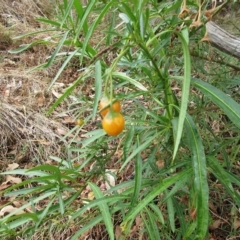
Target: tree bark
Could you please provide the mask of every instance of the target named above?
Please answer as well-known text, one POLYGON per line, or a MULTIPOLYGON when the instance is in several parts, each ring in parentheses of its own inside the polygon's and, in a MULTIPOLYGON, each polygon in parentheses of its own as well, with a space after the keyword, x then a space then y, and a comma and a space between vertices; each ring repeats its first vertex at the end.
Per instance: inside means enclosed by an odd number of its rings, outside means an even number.
POLYGON ((216 24, 213 22, 211 21, 206 24, 207 34, 210 40, 210 43, 218 49, 229 54, 230 55, 240 59, 240 38, 237 37, 229 33, 221 28, 216 24))

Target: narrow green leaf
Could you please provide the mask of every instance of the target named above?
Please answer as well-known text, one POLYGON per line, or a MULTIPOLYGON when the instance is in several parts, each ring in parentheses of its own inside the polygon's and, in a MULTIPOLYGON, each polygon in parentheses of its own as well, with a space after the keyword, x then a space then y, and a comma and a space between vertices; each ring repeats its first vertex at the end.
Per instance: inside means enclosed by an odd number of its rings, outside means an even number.
POLYGON ((36 41, 35 41, 29 44, 25 44, 18 48, 13 50, 9 50, 8 52, 12 54, 17 54, 22 52, 30 48, 35 45, 40 44, 47 44, 50 42, 43 40, 38 40, 36 41))
POLYGON ((153 240, 155 239, 155 237, 152 230, 150 225, 148 221, 147 220, 145 215, 141 214, 141 218, 142 218, 146 231, 145 229, 146 233, 147 231, 148 239, 153 240))
POLYGON ((127 159, 127 155, 131 153, 129 153, 131 148, 131 147, 135 131, 135 129, 133 125, 128 132, 128 133, 124 142, 123 151, 124 159, 127 159))
POLYGON ((111 43, 112 36, 114 33, 114 29, 116 25, 116 14, 114 10, 111 14, 112 14, 112 20, 110 24, 109 25, 108 31, 107 32, 108 34, 106 40, 106 46, 109 46, 111 43))
MULTIPOLYGON (((135 166, 135 172, 134 183, 135 183, 133 195, 132 199, 132 203, 131 203, 133 206, 138 203, 140 190, 141 190, 142 176, 142 159, 140 155, 140 153, 139 151, 136 157, 135 166)), ((139 147, 139 137, 137 140, 137 147, 139 147)))
POLYGON ((195 230, 197 226, 197 222, 195 221, 191 223, 188 227, 185 233, 184 234, 183 238, 184 240, 187 239, 192 239, 193 236, 191 235, 193 234, 196 240, 200 239, 199 240, 202 238, 197 238, 199 237, 195 235, 195 230))
MULTIPOLYGON (((127 16, 121 19, 124 19, 129 22, 125 22, 127 23, 131 22, 127 19, 129 19, 133 22, 137 22, 136 18, 134 14, 134 13, 130 7, 130 5, 124 2, 121 2, 121 5, 119 5, 119 10, 123 12, 123 13, 127 16)), ((122 14, 121 12, 119 15, 122 14)))
MULTIPOLYGON (((154 173, 158 173, 159 171, 158 167, 156 165, 156 154, 159 149, 159 146, 157 145, 151 149, 151 154, 148 156, 148 160, 149 168, 151 168, 151 169, 154 173)), ((148 175, 147 176, 148 172, 148 168, 145 172, 144 177, 147 177, 148 175)), ((152 174, 151 171, 150 174, 152 174)))
POLYGON ((143 91, 148 91, 147 88, 145 88, 142 84, 135 80, 129 77, 124 73, 120 72, 114 72, 113 71, 112 76, 123 80, 128 82, 132 84, 139 89, 143 91))
POLYGON ((187 110, 189 93, 190 88, 191 76, 191 62, 189 50, 188 45, 185 39, 186 37, 187 36, 183 37, 182 33, 177 33, 182 44, 182 47, 184 55, 184 78, 182 86, 181 106, 179 115, 178 122, 176 137, 174 145, 173 158, 174 159, 175 159, 180 142, 182 134, 183 127, 187 110))
POLYGON ((177 214, 176 218, 179 220, 180 226, 178 229, 180 232, 181 230, 182 236, 185 234, 187 227, 188 222, 186 220, 185 210, 183 206, 182 204, 181 206, 181 202, 178 199, 173 197, 172 199, 174 208, 175 208, 176 216, 177 214))
POLYGON ((224 169, 216 158, 212 156, 210 156, 206 159, 208 159, 208 165, 211 167, 210 170, 215 177, 219 180, 224 187, 228 193, 234 200, 238 205, 239 207, 240 205, 240 198, 239 194, 235 191, 232 185, 231 178, 231 176, 229 179, 229 173, 224 169))
POLYGON ((14 169, 16 170, 12 170, 0 173, 0 174, 5 175, 11 174, 16 175, 14 174, 21 175, 26 175, 30 177, 35 176, 48 176, 51 174, 41 171, 31 171, 30 173, 28 169, 14 169))
MULTIPOLYGON (((104 222, 110 238, 112 240, 114 240, 114 230, 113 223, 112 223, 110 211, 108 205, 106 203, 102 203, 98 205, 101 211, 103 219, 104 222)), ((89 182, 91 183, 88 183, 94 193, 96 199, 103 198, 104 196, 101 191, 100 188, 93 183, 89 182)))
MULTIPOLYGON (((79 196, 82 191, 82 189, 80 189, 80 190, 74 193, 72 193, 72 195, 70 197, 63 200, 64 204, 64 206, 65 208, 70 205, 72 204, 72 202, 78 198, 79 198, 79 196)), ((49 205, 49 208, 47 214, 49 216, 53 213, 57 211, 57 215, 59 210, 59 205, 57 202, 55 205, 51 204, 53 205, 49 205)), ((38 213, 40 216, 41 214, 44 210, 40 211, 38 213)))
POLYGON ((143 40, 144 38, 145 32, 145 28, 144 23, 145 25, 143 13, 141 11, 140 16, 139 22, 140 28, 139 26, 140 30, 140 35, 142 38, 143 40))
MULTIPOLYGON (((224 112, 235 125, 239 128, 240 128, 240 104, 239 104, 226 94, 217 88, 208 83, 201 80, 200 79, 192 78, 191 80, 191 84, 198 89, 204 94, 224 112)), ((183 77, 177 76, 171 76, 172 79, 183 81, 183 77)))
POLYGON ((60 167, 47 164, 42 165, 38 166, 32 168, 26 171, 30 172, 38 170, 43 171, 48 171, 54 173, 59 173, 59 168, 60 167))
POLYGON ((75 33, 75 38, 74 42, 77 42, 77 40, 79 37, 81 31, 84 25, 86 25, 87 19, 92 10, 92 9, 96 3, 98 1, 96 0, 91 0, 87 2, 89 3, 88 4, 84 12, 84 14, 81 19, 81 21, 78 26, 75 33))
MULTIPOLYGON (((175 210, 173 206, 173 202, 171 197, 170 196, 167 200, 167 208, 168 218, 172 232, 175 232, 175 210)), ((166 196, 168 192, 167 190, 166 190, 165 191, 166 196)))
POLYGON ((149 206, 155 213, 155 214, 160 222, 161 223, 164 225, 165 223, 163 215, 160 209, 157 205, 150 203, 149 206))
POLYGON ((99 215, 99 216, 92 218, 91 219, 87 224, 82 227, 81 228, 81 229, 76 232, 71 238, 71 240, 77 240, 81 239, 79 238, 83 233, 89 229, 91 229, 96 225, 101 222, 103 218, 102 215, 99 215))
POLYGON ((130 18, 124 13, 119 13, 119 17, 126 23, 130 23, 130 18))
POLYGON ((95 94, 94 98, 93 111, 92 118, 94 119, 98 110, 98 103, 101 97, 102 89, 102 77, 101 64, 99 60, 95 63, 95 94))
POLYGON ((51 82, 48 88, 48 92, 50 90, 55 83, 58 78, 67 65, 70 61, 75 55, 78 51, 79 50, 78 48, 68 56, 62 65, 59 69, 53 80, 51 82))
POLYGON ((183 178, 184 178, 188 177, 191 172, 191 169, 187 169, 187 170, 181 172, 176 175, 166 178, 165 179, 154 186, 152 186, 152 190, 138 203, 138 205, 129 211, 121 225, 124 231, 127 227, 128 223, 129 222, 139 214, 143 209, 145 207, 158 195, 163 192, 177 181, 183 178))
POLYGON ((62 165, 63 165, 68 168, 71 166, 69 162, 65 160, 55 156, 50 156, 49 158, 57 162, 62 165))
POLYGON ((106 204, 109 203, 111 205, 115 204, 116 202, 128 200, 129 198, 128 196, 120 195, 114 195, 106 197, 105 197, 91 201, 83 207, 75 212, 70 220, 74 220, 75 219, 81 215, 86 211, 89 209, 94 208, 92 207, 98 206, 102 204, 106 204))
MULTIPOLYGON (((74 6, 78 15, 78 21, 76 22, 77 26, 76 24, 77 27, 79 23, 79 19, 81 21, 83 17, 84 13, 83 7, 81 1, 77 0, 74 1, 74 6)), ((87 34, 88 30, 88 28, 87 21, 84 22, 82 27, 85 35, 87 34)))
MULTIPOLYGON (((22 226, 26 223, 32 221, 36 222, 38 220, 38 216, 34 213, 26 213, 19 215, 10 217, 8 214, 7 228, 9 229, 13 229, 22 226)), ((1 228, 5 223, 1 218, 0 223, 1 228)))
MULTIPOLYGON (((93 218, 91 218, 91 220, 78 231, 77 231, 73 237, 71 237, 71 240, 79 240, 79 237, 85 232, 89 229, 91 229, 103 220, 103 219, 102 215, 99 215, 93 218)), ((119 207, 115 207, 111 209, 111 214, 113 214, 121 210, 121 208, 119 207)))
POLYGON ((71 86, 67 88, 61 97, 56 100, 58 101, 55 101, 55 102, 50 108, 46 114, 46 116, 49 116, 54 110, 67 96, 71 94, 71 93, 80 82, 83 81, 83 75, 79 77, 71 86))
POLYGON ((154 240, 158 239, 159 240, 161 239, 159 232, 159 226, 158 228, 157 223, 154 214, 145 207, 144 210, 144 212, 147 214, 141 214, 146 228, 147 228, 148 234, 149 239, 154 240))
POLYGON ((62 193, 59 188, 57 192, 58 197, 59 207, 60 213, 63 215, 65 211, 64 206, 64 204, 62 196, 62 193))
POLYGON ((55 58, 58 53, 63 45, 70 31, 71 30, 69 30, 65 32, 61 40, 53 53, 48 61, 44 66, 44 68, 47 68, 51 65, 55 58))
POLYGON ((81 140, 82 146, 82 147, 86 147, 91 143, 97 139, 107 134, 106 133, 103 129, 96 129, 98 130, 94 130, 87 133, 89 134, 85 134, 85 137, 90 136, 88 135, 92 135, 90 137, 85 139, 82 142, 81 140))
MULTIPOLYGON (((59 27, 62 25, 58 22, 50 19, 42 18, 36 18, 37 21, 46 23, 47 24, 48 24, 59 27)), ((42 32, 44 32, 43 30, 42 32)))
POLYGON ((230 172, 227 172, 227 174, 231 182, 235 184, 240 187, 240 178, 234 174, 230 172))
POLYGON ((54 201, 55 201, 55 197, 53 197, 48 203, 40 214, 38 214, 38 220, 37 220, 35 229, 40 225, 44 218, 48 215, 50 207, 52 206, 54 201))
POLYGON ((46 187, 44 186, 39 186, 31 188, 27 188, 27 189, 24 188, 20 190, 15 190, 22 186, 24 187, 28 184, 31 183, 36 182, 36 181, 32 179, 30 180, 25 180, 22 185, 18 184, 13 186, 9 191, 4 194, 5 197, 18 196, 22 195, 27 196, 27 194, 33 194, 46 189, 46 187))
POLYGON ((187 28, 186 27, 182 29, 181 33, 183 37, 187 44, 189 44, 189 33, 187 28))
POLYGON ((191 151, 194 175, 194 189, 196 196, 196 201, 197 212, 196 216, 197 226, 196 233, 197 239, 204 239, 206 235, 208 229, 209 207, 208 209, 209 192, 207 178, 206 162, 204 150, 201 137, 198 132, 196 127, 191 117, 187 114, 186 121, 187 136, 189 140, 189 146, 191 151))
MULTIPOLYGON (((45 209, 41 211, 38 211, 38 214, 32 213, 33 214, 29 216, 27 215, 22 215, 14 216, 10 217, 6 216, 6 219, 0 219, 0 232, 4 226, 5 222, 6 224, 7 222, 8 230, 10 226, 12 229, 23 225, 23 224, 33 220, 34 221, 36 222, 35 229, 37 228, 40 223, 41 225, 41 220, 45 219, 45 216, 50 215, 54 212, 59 210, 59 204, 56 204, 52 206, 52 200, 51 200, 45 209), (17 220, 13 222, 13 219, 17 219, 17 220), (30 217, 31 218, 26 218, 26 217, 30 217)), ((75 199, 79 197, 80 193, 80 191, 78 191, 70 197, 64 200, 64 205, 65 207, 71 204, 75 199)), ((29 202, 27 206, 26 204, 24 207, 28 207, 30 205, 37 203, 42 200, 42 196, 41 195, 40 199, 34 199, 29 202)), ((47 200, 52 199, 54 200, 55 196, 53 196, 53 199, 51 196, 47 196, 47 200)), ((40 189, 36 194, 35 196, 39 195, 40 189)), ((50 188, 51 188, 51 186, 47 187, 50 188)))
POLYGON ((65 10, 64 15, 62 19, 62 21, 60 27, 61 29, 63 26, 63 25, 68 17, 69 17, 70 13, 71 10, 74 2, 74 0, 71 0, 68 4, 66 9, 65 10))
MULTIPOLYGON (((125 195, 125 191, 124 190, 128 189, 132 189, 134 187, 134 183, 133 180, 129 180, 131 181, 127 181, 123 182, 111 187, 110 189, 106 191, 106 194, 113 194, 115 192, 124 192, 125 195)), ((132 193, 132 190, 131 191, 132 193)))
MULTIPOLYGON (((163 202, 167 201, 169 199, 167 198, 172 198, 172 202, 174 198, 175 195, 176 197, 177 193, 178 195, 179 189, 184 189, 187 184, 186 182, 190 180, 185 178, 184 178, 182 179, 181 179, 175 183, 175 185, 170 189, 172 190, 167 191, 163 200, 163 202)), ((185 167, 188 166, 189 166, 190 163, 191 165, 191 161, 186 162, 189 164, 184 163, 185 167)), ((178 165, 175 165, 175 169, 177 168, 176 166, 178 165)), ((190 173, 193 174, 193 173, 194 172, 190 173)), ((189 176, 190 178, 192 177, 190 176, 189 176)), ((174 171, 173 169, 172 171, 174 171)))
POLYGON ((229 118, 239 129, 240 127, 240 105, 236 102, 230 97, 217 88, 206 82, 194 78, 193 80, 192 78, 192 85, 197 88, 204 94, 220 108, 229 118))
MULTIPOLYGON (((153 28, 149 26, 150 21, 149 17, 150 19, 150 10, 147 6, 147 8, 145 7, 146 1, 143 5, 143 8, 146 9, 144 15, 144 37, 148 31, 149 36, 150 35, 153 34, 154 36, 153 29, 153 28)), ((140 12, 142 12, 141 10, 140 12)))
POLYGON ((54 194, 55 194, 55 191, 50 191, 52 192, 45 192, 40 196, 33 199, 32 200, 32 201, 27 203, 20 207, 16 210, 13 211, 6 216, 2 218, 1 217, 1 221, 3 221, 3 222, 7 220, 10 217, 16 214, 18 211, 23 210, 32 205, 33 204, 38 203, 42 200, 48 198, 54 194))
MULTIPOLYGON (((57 31, 59 30, 56 28, 52 28, 54 29, 47 29, 39 31, 27 33, 25 34, 19 35, 13 38, 15 40, 25 37, 26 37, 37 34, 42 33, 50 32, 57 31)), ((41 39, 40 41, 42 41, 41 39)))
POLYGON ((106 16, 106 13, 113 3, 113 1, 109 1, 108 4, 105 5, 104 9, 102 9, 100 14, 95 20, 89 29, 85 38, 84 37, 84 41, 82 49, 82 55, 80 59, 80 62, 82 62, 85 51, 88 45, 90 39, 94 31, 100 22, 101 22, 102 18, 106 16))
POLYGON ((148 138, 147 141, 146 141, 134 150, 131 155, 127 158, 123 164, 120 169, 120 171, 122 171, 126 165, 127 165, 129 161, 139 153, 148 147, 157 136, 159 136, 159 133, 156 134, 152 137, 148 138))

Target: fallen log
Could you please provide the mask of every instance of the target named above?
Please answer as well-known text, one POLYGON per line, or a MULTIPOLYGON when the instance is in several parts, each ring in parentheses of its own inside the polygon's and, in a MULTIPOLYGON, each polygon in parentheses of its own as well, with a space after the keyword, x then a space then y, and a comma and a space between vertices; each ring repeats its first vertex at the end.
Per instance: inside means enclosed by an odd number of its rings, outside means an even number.
POLYGON ((218 25, 211 21, 210 21, 206 24, 207 34, 208 38, 210 39, 210 43, 215 47, 220 50, 226 53, 239 59, 240 59, 240 38, 237 37, 229 33, 223 29, 218 26, 218 25))

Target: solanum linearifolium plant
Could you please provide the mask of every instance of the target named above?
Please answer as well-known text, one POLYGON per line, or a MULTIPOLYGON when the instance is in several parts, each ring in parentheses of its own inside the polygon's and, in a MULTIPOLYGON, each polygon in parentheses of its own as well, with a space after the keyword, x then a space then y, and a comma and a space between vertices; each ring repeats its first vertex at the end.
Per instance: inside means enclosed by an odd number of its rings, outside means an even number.
MULTIPOLYGON (((65 159, 52 158, 60 163, 58 167, 40 166, 30 170, 19 170, 10 172, 31 176, 30 180, 7 190, 6 195, 16 194, 20 198, 25 198, 35 192, 29 200, 29 204, 35 204, 45 198, 49 198, 50 203, 45 210, 22 216, 11 214, 0 219, 0 234, 18 233, 18 227, 28 223, 29 229, 28 234, 33 232, 46 221, 59 215, 68 215, 68 224, 79 223, 79 228, 71 239, 75 239, 99 223, 104 222, 109 239, 114 239, 115 235, 114 228, 115 220, 120 227, 122 239, 129 236, 137 218, 142 218, 140 234, 146 235, 148 239, 204 239, 208 237, 208 228, 210 224, 208 175, 212 174, 221 182, 232 199, 233 205, 240 206, 240 197, 233 184, 240 186, 240 179, 221 164, 217 158, 217 152, 207 149, 203 138, 201 124, 196 116, 188 112, 189 102, 192 97, 191 86, 198 90, 199 98, 203 95, 216 105, 235 127, 235 132, 240 130, 240 106, 235 100, 210 83, 192 76, 190 51, 193 46, 198 45, 205 32, 205 24, 219 8, 206 9, 210 1, 158 1, 154 0, 112 1, 102 1, 92 0, 85 2, 77 0, 65 1, 59 6, 56 19, 37 19, 47 24, 46 32, 57 42, 55 50, 46 63, 36 68, 46 68, 53 65, 56 61, 61 61, 62 65, 50 85, 49 90, 58 79, 63 71, 73 59, 78 59, 81 74, 74 84, 66 89, 62 97, 55 102, 48 114, 70 95, 74 89, 91 78, 95 79, 94 86, 95 92, 94 99, 86 103, 92 110, 81 129, 92 120, 102 119, 104 131, 101 127, 85 134, 86 138, 81 141, 72 139, 73 145, 69 145, 69 157, 65 159), (98 177, 105 178, 106 166, 111 162, 116 151, 122 151, 114 165, 118 166, 117 174, 121 174, 132 166, 133 177, 118 183, 103 192, 94 180, 98 177), (94 196, 93 200, 88 199, 75 207, 73 203, 88 184, 94 196), (38 181, 42 184, 32 189, 16 190, 30 182, 38 181), (83 179, 84 183, 78 184, 77 178, 83 179), (93 166, 89 172, 85 170, 89 165, 93 166), (74 162, 82 163, 75 167, 74 162), (114 138, 115 147, 111 147, 114 138)), ((17 53, 37 44, 51 44, 46 40, 39 40, 11 52, 17 53)))

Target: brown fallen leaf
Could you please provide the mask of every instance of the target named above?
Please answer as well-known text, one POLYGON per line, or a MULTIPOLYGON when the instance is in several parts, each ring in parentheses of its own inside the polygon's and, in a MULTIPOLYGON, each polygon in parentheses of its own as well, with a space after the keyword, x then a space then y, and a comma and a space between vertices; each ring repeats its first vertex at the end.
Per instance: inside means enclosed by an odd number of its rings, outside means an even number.
POLYGON ((19 166, 19 164, 15 163, 11 163, 13 164, 8 164, 8 166, 6 170, 13 170, 18 168, 19 166))
POLYGON ((45 100, 46 99, 42 97, 38 97, 40 98, 37 98, 37 103, 38 107, 40 107, 44 106, 45 100))
POLYGON ((160 160, 156 161, 156 163, 157 167, 161 169, 164 168, 165 163, 164 160, 160 160))
POLYGON ((120 226, 118 225, 116 225, 115 230, 115 236, 116 240, 121 239, 119 238, 124 238, 124 234, 123 234, 120 226))
POLYGON ((75 120, 72 118, 68 116, 65 116, 64 119, 64 123, 66 124, 70 124, 74 125, 75 124, 75 120))
POLYGON ((0 191, 5 189, 9 187, 10 185, 11 184, 3 183, 0 185, 0 191))
POLYGON ((0 209, 3 205, 4 206, 10 202, 9 200, 1 200, 0 203, 0 209))
POLYGON ((13 201, 12 203, 14 207, 19 208, 23 205, 18 201, 13 201))
POLYGON ((139 216, 137 216, 135 220, 136 226, 139 227, 143 222, 142 218, 139 216))
POLYGON ((240 229, 240 219, 237 217, 234 218, 233 226, 236 231, 239 227, 240 229))
POLYGON ((6 178, 6 183, 5 181, 6 185, 8 183, 13 183, 17 184, 22 182, 22 179, 17 177, 14 177, 10 175, 7 175, 6 178))
POLYGON ((3 98, 6 99, 10 96, 10 89, 6 89, 3 93, 3 98))
POLYGON ((43 92, 37 92, 35 96, 35 97, 37 104, 38 107, 43 107, 45 103, 45 97, 43 92))
POLYGON ((112 187, 116 185, 115 179, 114 175, 117 173, 117 169, 107 169, 108 173, 107 171, 105 175, 106 179, 105 186, 106 186, 106 190, 108 190, 112 187))
POLYGON ((60 98, 62 95, 62 93, 59 93, 52 89, 52 93, 56 98, 60 98))
POLYGON ((219 228, 220 224, 221 226, 222 221, 219 219, 218 219, 214 221, 212 225, 211 224, 209 228, 212 230, 216 230, 215 229, 219 228))
POLYGON ((68 133, 67 132, 65 129, 61 128, 57 128, 57 133, 60 135, 64 136, 68 133))
POLYGON ((15 215, 19 215, 25 213, 23 210, 19 210, 19 209, 12 206, 12 205, 8 205, 10 206, 7 206, 1 209, 0 212, 0 217, 1 217, 13 212, 13 211, 17 211, 13 214, 15 215))

